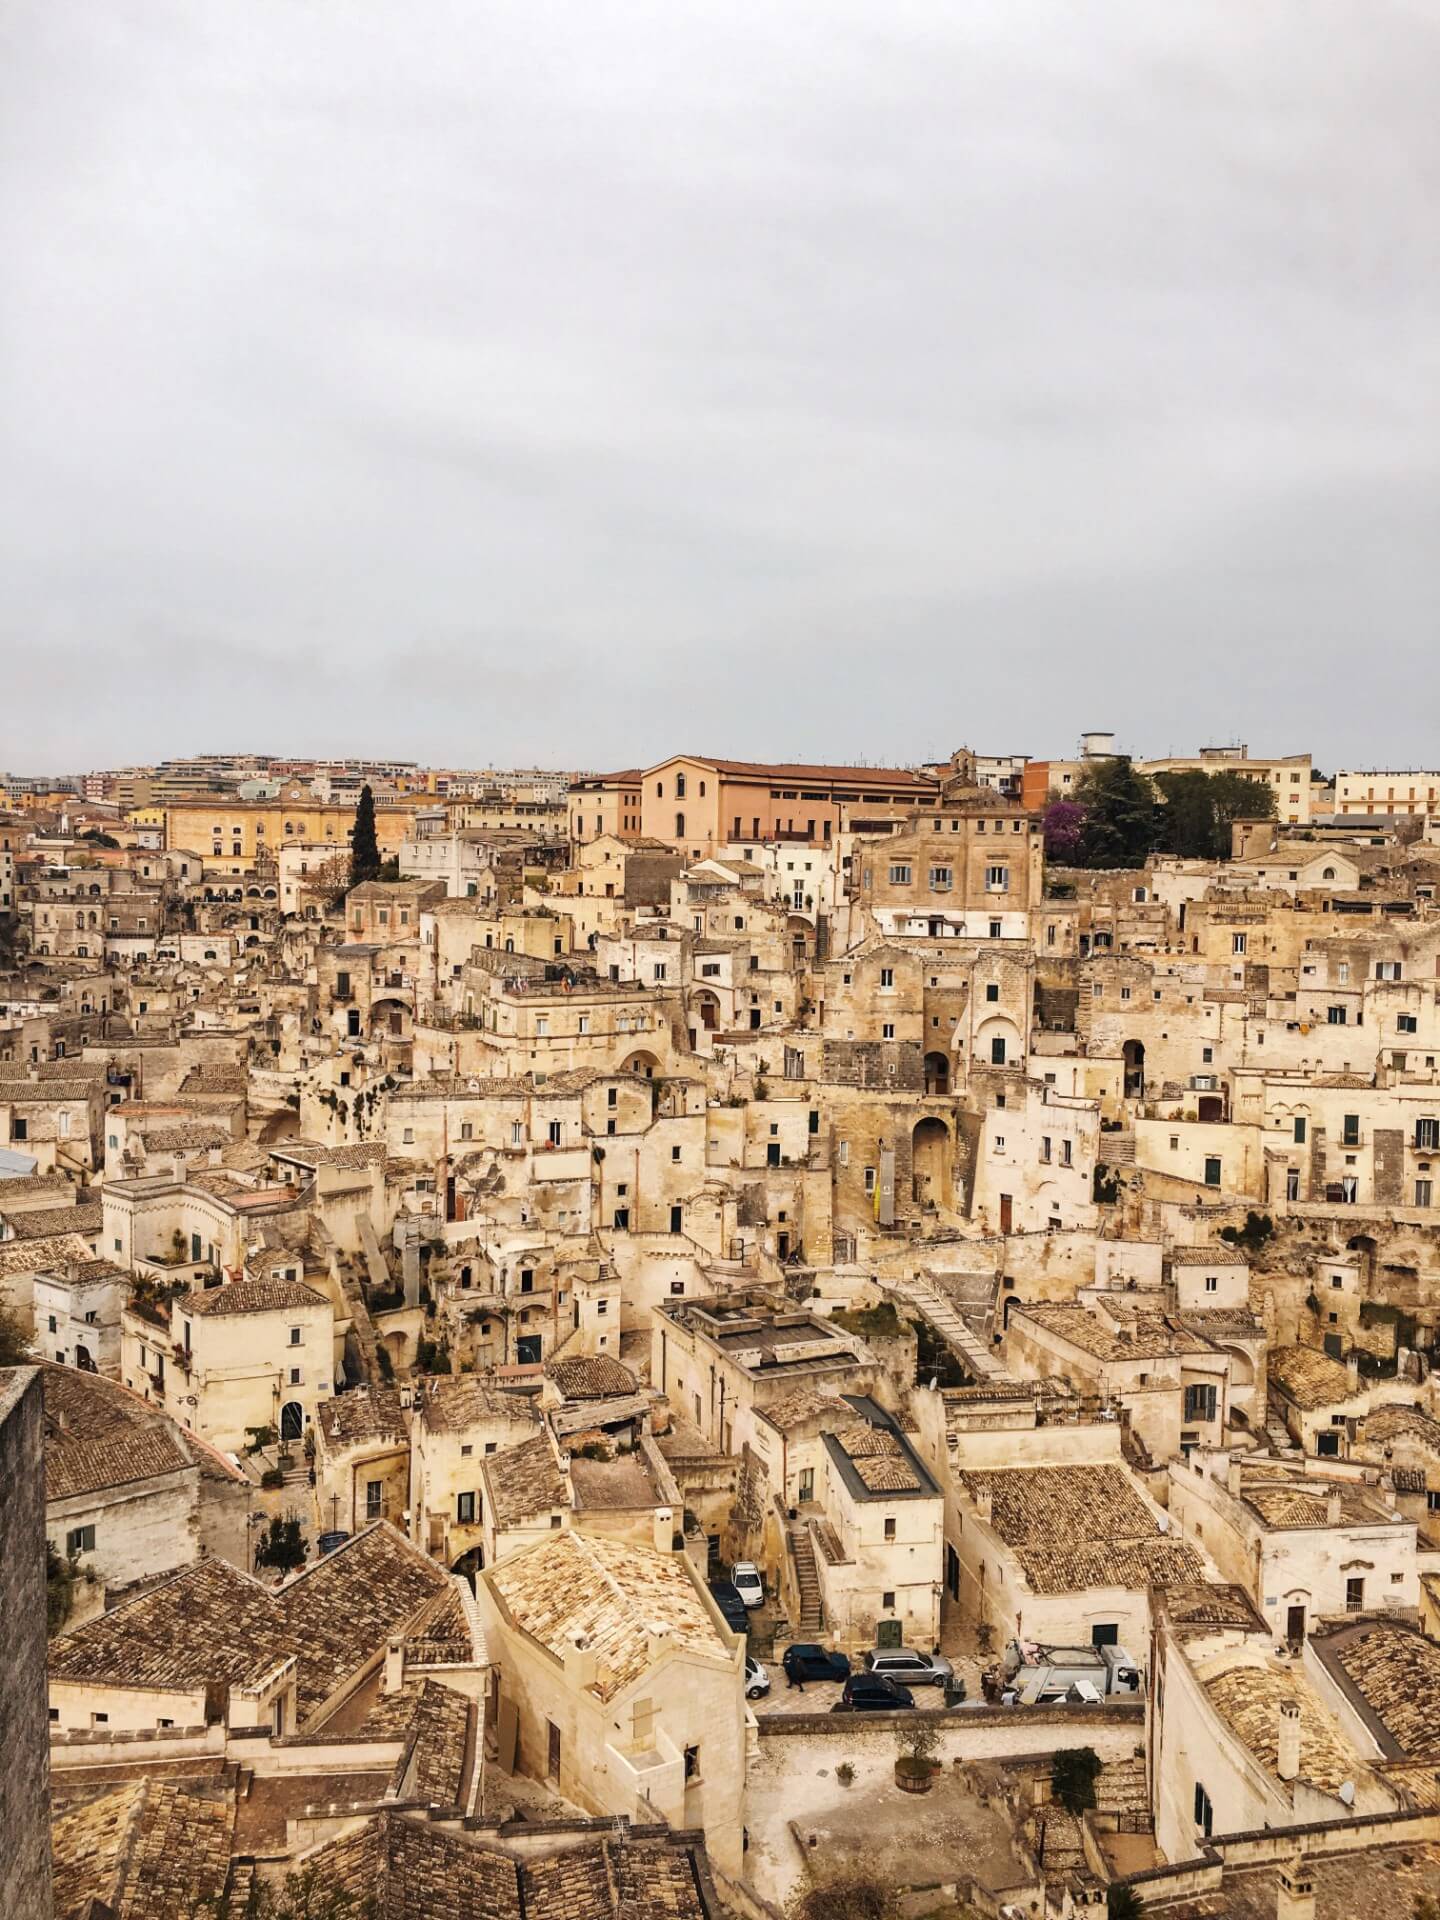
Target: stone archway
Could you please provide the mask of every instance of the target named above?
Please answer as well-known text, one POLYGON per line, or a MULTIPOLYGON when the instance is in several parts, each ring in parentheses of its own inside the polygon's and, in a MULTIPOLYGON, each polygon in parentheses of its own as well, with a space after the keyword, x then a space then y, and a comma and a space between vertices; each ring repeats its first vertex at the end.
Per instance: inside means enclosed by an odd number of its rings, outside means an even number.
POLYGON ((947 1095, 950 1089, 950 1064, 948 1056, 943 1052, 936 1050, 926 1054, 923 1061, 925 1090, 927 1095, 947 1095))
POLYGON ((1143 1100, 1145 1089, 1145 1047, 1142 1041, 1133 1038, 1126 1041, 1123 1048, 1124 1080, 1124 1098, 1143 1100))

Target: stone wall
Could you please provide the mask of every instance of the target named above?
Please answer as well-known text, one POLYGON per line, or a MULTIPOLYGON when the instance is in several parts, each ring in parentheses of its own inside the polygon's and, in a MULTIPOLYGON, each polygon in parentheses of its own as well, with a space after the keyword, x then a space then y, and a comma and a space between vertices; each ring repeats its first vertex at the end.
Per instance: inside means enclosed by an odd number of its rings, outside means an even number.
POLYGON ((26 1368, 0 1373, 0 1672, 0 1750, 5 1758, 0 1783, 0 1904, 6 1920, 48 1920, 51 1910, 43 1411, 39 1370, 26 1368))

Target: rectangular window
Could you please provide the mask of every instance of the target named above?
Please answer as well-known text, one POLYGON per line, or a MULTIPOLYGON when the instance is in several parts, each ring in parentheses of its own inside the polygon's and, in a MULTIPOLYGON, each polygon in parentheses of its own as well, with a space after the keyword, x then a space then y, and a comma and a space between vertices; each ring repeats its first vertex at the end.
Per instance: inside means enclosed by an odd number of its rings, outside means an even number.
POLYGON ((1217 1387, 1212 1384, 1193 1384, 1185 1387, 1185 1420, 1191 1422, 1209 1422, 1214 1420, 1216 1411, 1217 1387))
POLYGON ((1303 1116, 1296 1116, 1293 1121, 1293 1139, 1295 1144, 1305 1144, 1307 1136, 1307 1119, 1303 1116))
POLYGON ((366 1521, 378 1520, 382 1515, 383 1482, 377 1480, 366 1482, 366 1521))
POLYGON ((912 870, 910 865, 897 863, 890 866, 889 871, 890 885, 910 885, 912 877, 912 870))
POLYGON ((1346 1611, 1351 1612, 1361 1612, 1364 1607, 1364 1578, 1359 1576, 1346 1579, 1346 1611))
POLYGON ((476 1519, 476 1493, 471 1491, 457 1493, 457 1510, 456 1514, 457 1524, 474 1524, 476 1519))
POLYGON ((1209 1156, 1205 1158, 1204 1169, 1204 1183, 1208 1186, 1219 1188, 1222 1183, 1222 1163, 1219 1156, 1209 1156))
POLYGON ((94 1551, 96 1538, 94 1524, 78 1526, 67 1532, 67 1554, 71 1556, 94 1551))
POLYGON ((1213 1832, 1213 1806, 1203 1785, 1197 1782, 1194 1789, 1194 1821, 1197 1829, 1201 1835, 1208 1838, 1213 1832))
POLYGON ((1347 1114, 1343 1116, 1342 1129, 1342 1144, 1346 1146, 1358 1146, 1360 1142, 1360 1116, 1353 1114, 1347 1114))
POLYGON ((1005 866, 996 865, 987 867, 986 872, 986 890, 991 891, 1007 891, 1009 884, 1009 869, 1005 866))
POLYGON ((884 1521, 884 1539, 888 1542, 893 1542, 896 1538, 896 1520, 892 1517, 886 1517, 884 1521))
POLYGON ((946 866, 930 868, 929 883, 932 891, 947 891, 951 889, 953 882, 952 868, 946 866))

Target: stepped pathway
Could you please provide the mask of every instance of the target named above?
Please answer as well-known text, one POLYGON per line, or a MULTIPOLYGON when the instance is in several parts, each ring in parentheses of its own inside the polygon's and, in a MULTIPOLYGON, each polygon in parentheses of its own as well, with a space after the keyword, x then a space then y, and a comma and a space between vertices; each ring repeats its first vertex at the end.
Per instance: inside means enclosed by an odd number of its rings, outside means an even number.
POLYGON ((794 1565, 800 1602, 799 1638, 812 1638, 821 1632, 823 1621, 818 1571, 808 1525, 792 1523, 786 1530, 794 1565))

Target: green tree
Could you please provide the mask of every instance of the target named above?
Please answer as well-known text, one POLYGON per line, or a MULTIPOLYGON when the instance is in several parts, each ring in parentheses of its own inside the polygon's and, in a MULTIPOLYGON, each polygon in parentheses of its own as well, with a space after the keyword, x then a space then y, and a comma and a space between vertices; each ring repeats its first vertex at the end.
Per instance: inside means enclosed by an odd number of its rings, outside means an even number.
POLYGON ((306 1548, 302 1537, 300 1520, 293 1512, 282 1516, 272 1516, 268 1530, 257 1549, 255 1557, 257 1567, 267 1567, 283 1572, 292 1571, 304 1565, 306 1557, 306 1548))
POLYGON ((1059 1749, 1052 1756, 1051 1788, 1055 1800, 1070 1813, 1077 1816, 1096 1805, 1095 1784, 1102 1763, 1092 1748, 1083 1747, 1074 1749, 1059 1749))
POLYGON ((1156 815, 1154 788, 1127 756, 1116 756, 1090 764, 1077 782, 1076 801, 1086 809, 1077 864, 1092 868, 1136 868, 1142 866, 1155 845, 1156 815))
POLYGON ((73 1608, 75 1586, 78 1575, 78 1556, 61 1556, 47 1539, 46 1548, 47 1601, 47 1634, 52 1638, 63 1629, 73 1608))
POLYGON ((31 1363, 31 1343, 18 1316, 7 1306, 0 1303, 0 1367, 14 1367, 31 1363))
POLYGON ((1232 823, 1242 819, 1274 819, 1275 795, 1271 786, 1232 768, 1213 773, 1192 769, 1158 774, 1154 782, 1164 803, 1158 822, 1159 844, 1168 852, 1187 858, 1226 860, 1232 856, 1232 823))
POLYGON ((1107 1920, 1142 1920, 1143 1904, 1132 1886, 1117 1882, 1109 1887, 1107 1899, 1107 1920))
POLYGON ((373 791, 367 782, 362 788, 357 805, 352 833, 350 885, 356 886, 375 879, 380 872, 382 863, 376 833, 373 791))

